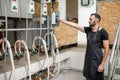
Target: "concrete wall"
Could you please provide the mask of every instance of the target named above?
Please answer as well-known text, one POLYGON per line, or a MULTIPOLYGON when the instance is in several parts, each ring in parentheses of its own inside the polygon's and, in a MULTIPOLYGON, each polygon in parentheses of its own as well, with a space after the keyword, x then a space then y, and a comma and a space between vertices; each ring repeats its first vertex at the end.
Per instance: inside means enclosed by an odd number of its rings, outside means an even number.
MULTIPOLYGON (((96 11, 96 0, 94 0, 94 4, 90 7, 85 7, 81 6, 81 0, 79 0, 78 5, 79 5, 78 8, 78 16, 79 24, 83 25, 84 26, 88 26, 88 23, 89 17, 91 13, 95 13, 96 11)), ((78 44, 86 45, 86 34, 79 31, 78 32, 78 39, 77 40, 78 44)))

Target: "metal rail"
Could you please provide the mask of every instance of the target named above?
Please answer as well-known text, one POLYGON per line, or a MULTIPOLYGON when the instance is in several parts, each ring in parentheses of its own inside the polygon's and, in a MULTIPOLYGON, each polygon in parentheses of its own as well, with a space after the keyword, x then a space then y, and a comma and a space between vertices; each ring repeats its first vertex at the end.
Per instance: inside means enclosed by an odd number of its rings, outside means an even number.
MULTIPOLYGON (((0 31, 20 31, 33 30, 48 30, 49 28, 17 28, 15 29, 0 29, 0 31)), ((51 28, 50 29, 54 29, 55 28, 51 28)))
POLYGON ((109 63, 108 72, 108 80, 111 80, 113 76, 113 72, 115 67, 115 62, 116 64, 115 60, 116 62, 115 58, 116 60, 118 53, 119 55, 119 51, 116 50, 119 50, 120 43, 119 45, 120 35, 119 37, 120 33, 120 21, 118 27, 116 34, 115 39, 113 44, 112 51, 110 55, 109 63))

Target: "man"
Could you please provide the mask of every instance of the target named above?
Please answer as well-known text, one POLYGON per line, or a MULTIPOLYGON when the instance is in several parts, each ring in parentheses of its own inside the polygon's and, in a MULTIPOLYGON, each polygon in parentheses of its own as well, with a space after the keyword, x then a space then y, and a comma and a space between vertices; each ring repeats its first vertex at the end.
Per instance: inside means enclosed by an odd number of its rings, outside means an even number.
POLYGON ((86 80, 104 80, 104 68, 106 60, 108 55, 109 49, 109 39, 107 31, 103 28, 99 26, 99 25, 101 18, 99 14, 95 13, 94 13, 90 15, 89 22, 89 27, 84 27, 75 23, 74 23, 60 19, 60 18, 58 19, 59 21, 68 25, 81 31, 86 33, 87 37, 87 46, 85 58, 84 67, 83 74, 86 78, 86 80), (102 48, 104 48, 104 53, 102 52, 102 48))

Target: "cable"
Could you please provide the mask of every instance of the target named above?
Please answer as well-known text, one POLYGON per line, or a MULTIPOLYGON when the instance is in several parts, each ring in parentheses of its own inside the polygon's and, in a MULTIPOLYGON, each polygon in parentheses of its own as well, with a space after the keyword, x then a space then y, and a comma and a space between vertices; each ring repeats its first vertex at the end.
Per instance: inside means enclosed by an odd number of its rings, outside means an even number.
POLYGON ((41 70, 45 65, 47 63, 48 63, 47 68, 48 73, 47 78, 47 80, 49 80, 49 67, 48 58, 48 54, 46 46, 46 43, 43 38, 42 38, 38 36, 36 36, 33 41, 32 49, 35 51, 36 46, 35 45, 35 41, 38 39, 42 40, 43 45, 44 47, 46 58, 44 61, 43 66, 42 64, 41 70))
MULTIPOLYGON (((58 44, 57 40, 55 36, 51 31, 50 33, 46 33, 44 37, 45 42, 46 40, 46 36, 50 34, 54 39, 54 41, 56 42, 52 43, 52 51, 53 59, 53 63, 55 66, 56 67, 57 66, 57 71, 53 71, 53 74, 51 71, 50 74, 53 78, 54 77, 58 75, 59 73, 60 68, 60 64, 59 55, 58 44), (54 51, 55 49, 53 44, 55 43, 56 51, 57 52, 54 51), (58 65, 56 65, 56 64, 57 64, 58 65)), ((55 68, 54 67, 54 69, 55 69, 55 68)))
MULTIPOLYGON (((4 69, 5 72, 6 67, 6 56, 8 55, 7 52, 4 47, 4 46, 6 42, 6 45, 8 48, 7 47, 10 58, 12 69, 10 73, 9 79, 8 80, 11 80, 13 74, 13 79, 15 80, 15 68, 13 58, 11 47, 11 46, 8 40, 4 39, 1 41, 3 41, 2 44, 2 49, 4 53, 5 59, 4 67, 5 65, 4 69)), ((5 76, 6 80, 7 80, 6 71, 5 73, 5 76)))
MULTIPOLYGON (((3 60, 4 58, 4 56, 1 52, 0 50, 0 60, 3 60)), ((2 44, 3 40, 4 39, 0 39, 0 44, 2 44)))
POLYGON ((7 80, 7 76, 5 71, 6 69, 6 56, 5 54, 4 66, 4 72, 5 80, 7 80))
MULTIPOLYGON (((25 50, 26 54, 24 54, 24 57, 28 57, 26 58, 27 60, 28 66, 28 70, 26 72, 27 74, 26 79, 28 75, 29 76, 29 80, 31 80, 31 76, 30 65, 30 57, 27 45, 24 40, 18 40, 14 43, 18 44, 16 43, 20 43, 24 45, 25 50)), ((14 48, 15 50, 16 52, 16 47, 14 48)), ((15 44, 15 46, 16 46, 16 45, 15 44)), ((26 63, 26 60, 25 61, 26 63)), ((25 67, 26 69, 26 66, 25 67)))
MULTIPOLYGON (((12 80, 11 77, 12 79, 12 73, 13 73, 11 69, 10 74, 10 75, 8 79, 7 78, 7 76, 6 71, 4 74, 6 80, 12 80)), ((4 71, 6 70, 6 66, 7 58, 7 53, 4 53, 5 58, 4 63, 4 71)))
MULTIPOLYGON (((41 37, 37 36, 36 36, 33 41, 32 48, 32 50, 38 54, 38 61, 39 59, 39 50, 35 45, 35 41, 38 39, 42 40, 43 39, 41 37)), ((46 62, 46 59, 45 59, 42 66, 40 67, 43 68, 46 62)), ((43 42, 44 41, 42 41, 42 42, 43 42)), ((39 62, 40 64, 40 61, 39 62)))
POLYGON ((21 43, 16 41, 14 44, 14 48, 15 54, 14 58, 16 61, 16 58, 18 62, 23 56, 21 49, 21 43), (17 52, 17 43, 18 45, 18 51, 20 52, 17 52))
MULTIPOLYGON (((6 71, 5 73, 6 67, 6 55, 4 54, 2 55, 1 53, 1 59, 3 60, 4 58, 4 72, 5 80, 7 80, 6 71)), ((4 40, 2 39, 0 39, 0 44, 4 43, 4 40)), ((2 44, 2 48, 4 52, 3 46, 2 44)))

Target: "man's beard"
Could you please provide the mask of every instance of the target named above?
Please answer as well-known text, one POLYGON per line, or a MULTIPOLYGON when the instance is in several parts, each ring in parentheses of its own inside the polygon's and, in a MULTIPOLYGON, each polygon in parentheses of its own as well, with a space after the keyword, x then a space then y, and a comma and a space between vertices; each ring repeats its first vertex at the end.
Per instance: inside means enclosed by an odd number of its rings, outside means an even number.
POLYGON ((95 20, 93 23, 89 25, 91 28, 95 26, 96 25, 95 20))

